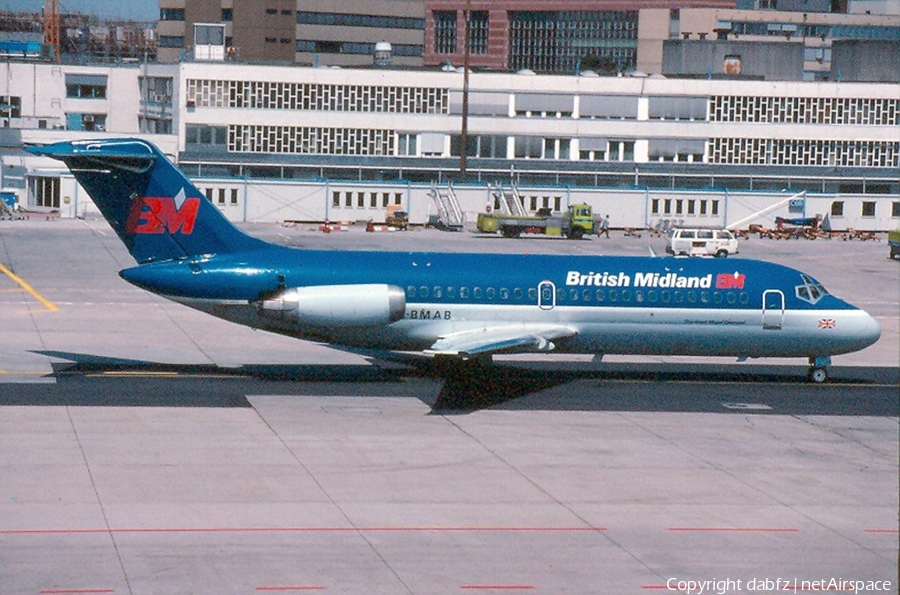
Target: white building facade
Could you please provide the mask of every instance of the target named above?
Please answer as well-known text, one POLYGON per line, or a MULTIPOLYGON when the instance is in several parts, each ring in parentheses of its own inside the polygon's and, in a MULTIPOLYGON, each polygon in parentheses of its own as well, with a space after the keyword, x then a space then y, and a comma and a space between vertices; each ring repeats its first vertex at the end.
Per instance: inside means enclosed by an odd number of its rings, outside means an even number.
POLYGON ((58 208, 65 217, 91 213, 92 204, 57 163, 24 157, 16 146, 95 136, 143 136, 160 145, 229 217, 238 221, 382 220, 387 204, 402 204, 416 224, 437 213, 429 195, 432 185, 452 181, 463 210, 470 219, 493 203, 491 185, 517 185, 525 210, 564 210, 568 204, 586 202, 612 217, 614 226, 643 227, 665 222, 724 226, 759 211, 791 194, 806 190, 805 199, 760 215, 758 222, 769 226, 775 216, 829 215, 834 228, 887 230, 900 226, 900 88, 897 84, 683 79, 474 73, 469 76, 466 176, 459 175, 463 113, 463 76, 461 72, 319 68, 205 62, 121 67, 5 62, 0 92, 18 110, 7 109, 2 133, 5 169, 27 163, 28 181, 22 201, 25 208, 58 208))

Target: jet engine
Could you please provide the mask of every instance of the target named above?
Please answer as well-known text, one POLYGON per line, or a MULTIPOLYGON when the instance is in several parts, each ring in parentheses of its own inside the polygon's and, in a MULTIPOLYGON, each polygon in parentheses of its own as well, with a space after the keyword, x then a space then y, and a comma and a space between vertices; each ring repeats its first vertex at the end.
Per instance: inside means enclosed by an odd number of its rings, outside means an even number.
POLYGON ((333 327, 374 326, 389 324, 403 318, 405 313, 405 292, 400 287, 382 284, 312 286, 286 289, 271 297, 257 302, 260 315, 266 318, 293 323, 333 327))

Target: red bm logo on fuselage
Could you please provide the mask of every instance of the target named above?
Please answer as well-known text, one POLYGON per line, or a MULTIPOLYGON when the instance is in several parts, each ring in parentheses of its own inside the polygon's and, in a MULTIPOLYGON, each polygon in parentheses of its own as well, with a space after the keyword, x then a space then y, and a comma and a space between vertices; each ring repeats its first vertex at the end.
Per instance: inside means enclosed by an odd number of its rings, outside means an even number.
POLYGON ((744 289, 746 275, 735 272, 734 274, 717 274, 715 285, 716 289, 744 289))
POLYGON ((146 234, 179 233, 187 235, 192 234, 200 204, 200 198, 186 198, 180 208, 176 205, 174 197, 144 197, 133 200, 126 227, 126 234, 146 234))

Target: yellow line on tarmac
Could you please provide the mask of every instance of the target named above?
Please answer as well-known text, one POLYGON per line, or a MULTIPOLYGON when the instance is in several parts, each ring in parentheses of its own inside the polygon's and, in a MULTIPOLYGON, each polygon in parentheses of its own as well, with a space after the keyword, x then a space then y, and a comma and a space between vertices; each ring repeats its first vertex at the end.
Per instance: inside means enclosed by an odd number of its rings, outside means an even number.
POLYGON ((42 303, 47 310, 54 312, 60 310, 57 306, 45 298, 30 286, 30 285, 7 268, 4 265, 0 264, 0 271, 6 275, 16 283, 24 290, 30 294, 36 299, 42 303))

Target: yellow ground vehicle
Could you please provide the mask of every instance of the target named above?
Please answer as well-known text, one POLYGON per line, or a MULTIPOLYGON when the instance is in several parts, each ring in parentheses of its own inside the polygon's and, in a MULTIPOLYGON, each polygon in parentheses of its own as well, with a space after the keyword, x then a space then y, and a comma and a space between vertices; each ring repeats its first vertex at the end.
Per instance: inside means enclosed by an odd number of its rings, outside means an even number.
POLYGON ((592 206, 585 204, 570 205, 564 214, 555 216, 547 209, 540 209, 535 216, 517 216, 501 214, 479 213, 477 221, 477 230, 486 233, 495 233, 499 231, 504 237, 517 238, 523 233, 531 233, 552 236, 564 236, 570 239, 581 239, 584 234, 590 234, 594 232, 594 224, 592 206))

